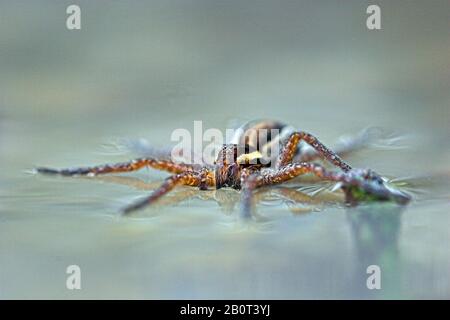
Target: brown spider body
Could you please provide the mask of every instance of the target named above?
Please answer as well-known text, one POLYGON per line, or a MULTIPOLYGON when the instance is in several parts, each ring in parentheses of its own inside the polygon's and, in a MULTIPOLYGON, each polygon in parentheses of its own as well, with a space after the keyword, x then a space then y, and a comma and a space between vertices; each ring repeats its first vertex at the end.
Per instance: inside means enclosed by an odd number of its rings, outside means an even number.
POLYGON ((214 169, 215 173, 215 186, 217 190, 223 187, 230 187, 236 189, 240 189, 241 187, 240 183, 241 169, 240 165, 237 162, 237 158, 238 152, 237 145, 233 144, 225 145, 219 152, 216 160, 214 169))
POLYGON ((397 190, 390 188, 380 176, 370 170, 353 169, 350 165, 340 158, 339 154, 351 151, 351 146, 337 152, 333 152, 312 135, 302 131, 297 131, 277 121, 267 120, 251 122, 242 127, 240 133, 234 137, 232 143, 223 145, 218 153, 214 166, 204 166, 200 168, 194 165, 150 158, 142 158, 123 163, 83 168, 61 169, 38 168, 37 172, 49 174, 59 174, 67 176, 78 175, 96 175, 110 173, 129 172, 148 167, 166 171, 174 174, 165 180, 160 187, 149 196, 132 204, 124 209, 124 213, 128 213, 146 206, 152 203, 179 185, 197 186, 200 190, 205 190, 211 187, 218 189, 225 187, 241 190, 241 209, 244 216, 250 217, 253 207, 253 194, 255 189, 264 186, 282 183, 304 174, 312 174, 321 179, 339 183, 346 196, 346 201, 352 205, 365 200, 392 200, 403 205, 410 200, 409 196, 397 190), (340 169, 340 171, 331 171, 319 164, 310 161, 320 158, 340 169), (301 141, 311 146, 313 151, 303 152, 299 145, 301 141), (272 147, 282 146, 280 154, 273 153, 272 147))
POLYGON ((244 146, 244 148, 240 148, 238 144, 226 144, 220 149, 214 166, 215 188, 219 189, 224 187, 228 187, 239 190, 241 189, 241 175, 244 168, 249 172, 258 172, 262 167, 266 167, 269 165, 261 165, 252 155, 258 152, 253 152, 243 151, 243 155, 239 156, 239 149, 249 149, 248 145, 244 146), (248 160, 255 160, 256 164, 250 164, 248 160))

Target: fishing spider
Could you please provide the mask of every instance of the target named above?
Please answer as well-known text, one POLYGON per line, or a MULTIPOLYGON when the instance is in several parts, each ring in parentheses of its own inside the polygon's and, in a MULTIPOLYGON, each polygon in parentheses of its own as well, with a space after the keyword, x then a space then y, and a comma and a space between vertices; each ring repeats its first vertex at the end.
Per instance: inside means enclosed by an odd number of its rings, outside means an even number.
POLYGON ((150 167, 172 173, 153 193, 131 204, 123 209, 123 213, 127 214, 151 204, 179 185, 195 186, 202 190, 206 190, 210 187, 218 189, 225 187, 241 190, 241 213, 246 217, 250 217, 253 210, 254 202, 253 198, 255 189, 265 186, 279 184, 305 174, 311 174, 320 179, 338 183, 340 187, 344 192, 347 203, 354 205, 361 201, 373 200, 394 201, 400 204, 405 204, 409 202, 410 196, 398 190, 391 188, 381 176, 369 169, 354 169, 339 156, 355 148, 356 144, 343 149, 338 152, 333 152, 314 136, 304 131, 297 131, 281 123, 274 121, 266 120, 251 122, 242 127, 241 135, 234 138, 234 143, 226 144, 221 148, 213 165, 204 165, 200 166, 186 163, 179 163, 166 159, 158 159, 150 157, 139 158, 128 162, 90 167, 73 168, 63 169, 37 168, 37 172, 47 174, 59 174, 64 176, 85 175, 95 175, 136 171, 145 167, 150 167), (260 151, 275 143, 279 143, 282 147, 279 156, 269 155, 272 161, 260 161, 263 157, 260 151), (260 145, 257 133, 262 129, 280 129, 280 134, 268 138, 265 144, 260 145), (325 160, 341 170, 332 171, 319 164, 311 161, 319 158, 325 160), (307 150, 299 143, 303 141, 313 149, 307 150), (239 156, 239 152, 244 146, 245 152, 239 156))

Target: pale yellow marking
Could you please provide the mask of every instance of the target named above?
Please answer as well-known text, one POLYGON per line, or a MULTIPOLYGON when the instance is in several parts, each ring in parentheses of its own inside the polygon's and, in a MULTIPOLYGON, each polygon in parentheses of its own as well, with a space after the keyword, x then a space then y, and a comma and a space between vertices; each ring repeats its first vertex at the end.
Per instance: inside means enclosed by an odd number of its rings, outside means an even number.
POLYGON ((261 153, 258 151, 254 151, 254 152, 247 154, 240 155, 237 159, 237 163, 240 164, 248 164, 251 162, 249 161, 254 161, 255 159, 259 159, 263 157, 261 153))

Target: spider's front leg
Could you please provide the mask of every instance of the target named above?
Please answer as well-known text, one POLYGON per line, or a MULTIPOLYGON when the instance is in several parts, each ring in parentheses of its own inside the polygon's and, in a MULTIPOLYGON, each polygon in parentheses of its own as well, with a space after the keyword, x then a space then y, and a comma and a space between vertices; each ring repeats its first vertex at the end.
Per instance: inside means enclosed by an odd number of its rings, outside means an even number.
POLYGON ((294 178, 302 174, 311 173, 324 180, 332 181, 341 183, 341 187, 346 196, 346 202, 352 204, 356 204, 361 201, 371 200, 382 201, 393 201, 403 205, 407 203, 411 200, 410 196, 398 190, 392 188, 377 174, 371 170, 357 169, 353 169, 348 172, 337 172, 326 170, 323 166, 313 163, 293 163, 284 167, 277 172, 267 177, 262 184, 269 184, 280 183, 294 178))
POLYGON ((278 184, 292 179, 298 176, 309 173, 313 174, 322 179, 341 183, 346 196, 346 202, 354 204, 364 200, 369 200, 394 201, 400 204, 405 204, 412 200, 410 196, 400 191, 388 187, 381 177, 369 170, 354 169, 347 172, 335 172, 326 170, 323 166, 313 163, 301 162, 303 163, 292 163, 276 170, 269 170, 261 173, 251 174, 247 174, 242 177, 242 209, 241 213, 245 217, 250 217, 253 209, 253 192, 256 188, 267 185, 278 184))
POLYGON ((249 218, 252 216, 254 209, 254 200, 253 198, 254 190, 262 186, 278 184, 292 179, 300 175, 311 172, 314 172, 314 168, 315 164, 309 163, 302 163, 300 164, 290 164, 284 167, 276 169, 268 169, 262 172, 257 172, 252 174, 244 169, 241 175, 241 216, 245 218, 249 218))
POLYGON ((307 132, 299 131, 291 134, 286 143, 278 159, 276 164, 276 168, 281 168, 287 165, 292 162, 296 154, 297 148, 300 141, 304 141, 313 147, 320 156, 328 161, 334 165, 340 168, 345 172, 351 171, 351 166, 339 157, 339 155, 328 148, 315 137, 307 132))
POLYGON ((262 175, 258 172, 252 173, 248 170, 244 168, 241 173, 241 204, 240 202, 241 208, 241 217, 247 219, 252 217, 254 205, 254 190, 262 185, 262 175))
POLYGON ((177 174, 189 171, 194 171, 194 166, 192 165, 180 163, 176 163, 169 160, 159 160, 151 158, 140 158, 127 162, 112 164, 107 164, 98 166, 88 167, 69 168, 63 169, 57 169, 42 167, 36 169, 37 173, 48 174, 57 174, 65 176, 86 175, 95 175, 113 173, 117 173, 137 171, 144 167, 151 167, 155 169, 167 171, 168 172, 177 174))
MULTIPOLYGON (((345 157, 351 154, 369 147, 374 143, 382 141, 383 137, 381 132, 375 128, 370 127, 363 130, 357 134, 349 137, 344 140, 342 139, 333 149, 334 153, 335 153, 341 157, 345 157)), ((293 160, 295 162, 310 162, 320 158, 320 156, 315 149, 309 149, 307 150, 301 150, 300 154, 296 155, 293 160)))
POLYGON ((123 209, 123 214, 128 214, 136 210, 144 208, 144 207, 153 203, 161 197, 172 190, 178 185, 198 186, 200 189, 204 189, 206 185, 207 186, 213 186, 215 183, 214 176, 213 172, 212 172, 207 169, 202 169, 200 172, 196 171, 190 171, 174 175, 166 179, 162 185, 157 189, 149 196, 135 202, 128 206, 123 209))

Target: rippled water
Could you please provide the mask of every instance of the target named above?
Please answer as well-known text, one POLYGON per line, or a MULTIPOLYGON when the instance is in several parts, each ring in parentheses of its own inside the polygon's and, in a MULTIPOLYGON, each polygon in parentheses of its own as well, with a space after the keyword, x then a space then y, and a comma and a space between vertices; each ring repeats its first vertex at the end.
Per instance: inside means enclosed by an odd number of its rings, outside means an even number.
POLYGON ((450 147, 449 1, 428 3, 391 1, 382 5, 382 31, 372 32, 365 29, 365 5, 359 1, 316 3, 312 1, 279 3, 256 1, 209 2, 157 1, 144 5, 137 1, 101 5, 82 1, 82 31, 65 31, 65 5, 46 1, 26 2, 0 3, 0 164, 0 298, 450 298, 449 171, 450 147), (102 145, 119 138, 145 138, 156 146, 169 146, 171 132, 177 128, 193 129, 193 120, 203 120, 204 128, 226 129, 230 122, 260 117, 276 118, 313 133, 332 146, 342 134, 354 134, 367 126, 380 126, 403 137, 398 148, 370 148, 346 159, 356 167, 368 167, 403 182, 403 187, 413 195, 413 202, 403 208, 384 203, 347 208, 334 196, 319 194, 312 197, 298 191, 306 182, 260 191, 257 222, 245 225, 238 217, 239 192, 230 189, 204 192, 182 187, 160 204, 129 218, 120 217, 119 209, 131 201, 150 192, 166 175, 150 170, 123 176, 88 178, 49 177, 31 174, 29 170, 38 165, 61 167, 125 161, 133 154, 115 154, 102 145), (66 290, 67 265, 80 265, 82 273, 82 290, 66 290), (366 289, 366 267, 379 264, 382 271, 382 290, 366 289))

